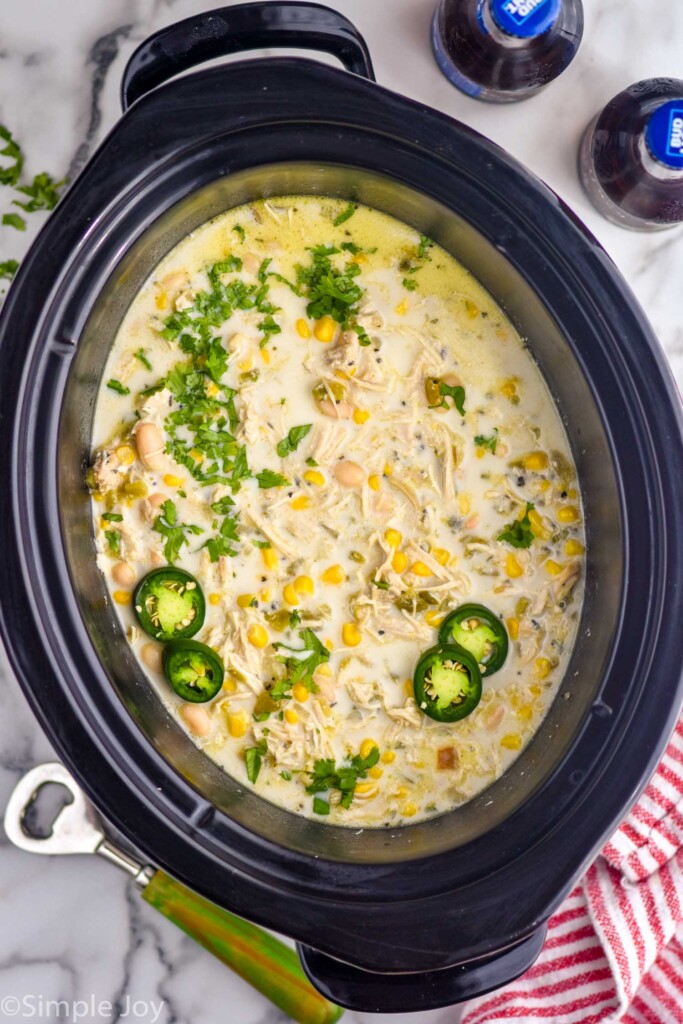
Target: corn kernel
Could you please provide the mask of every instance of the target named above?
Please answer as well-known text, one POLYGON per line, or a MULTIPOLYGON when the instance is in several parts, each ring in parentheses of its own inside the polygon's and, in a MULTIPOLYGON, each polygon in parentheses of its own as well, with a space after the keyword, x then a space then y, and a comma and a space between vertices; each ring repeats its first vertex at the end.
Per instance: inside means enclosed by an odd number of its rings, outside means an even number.
POLYGON ((306 471, 303 475, 303 479, 307 482, 316 486, 321 487, 325 484, 325 478, 321 472, 312 469, 306 471))
POLYGON ((203 462, 205 457, 204 454, 196 449, 191 449, 189 454, 196 463, 200 463, 203 462))
POLYGON ((229 712, 227 716, 228 724, 228 733, 234 738, 240 738, 245 735, 248 725, 246 714, 242 711, 238 712, 229 712))
POLYGON ((377 765, 376 765, 369 769, 368 773, 370 777, 374 779, 380 779, 383 775, 383 769, 377 765))
POLYGON ((414 684, 412 679, 407 679, 404 683, 404 691, 407 697, 414 697, 414 684))
POLYGON ((252 646, 261 649, 267 646, 269 639, 268 634, 264 627, 258 624, 252 624, 247 631, 247 637, 252 646))
POLYGON ((565 554, 569 556, 576 556, 582 554, 585 550, 584 544, 574 539, 569 539, 565 545, 565 554))
POLYGON ((429 577, 433 575, 432 571, 421 561, 417 560, 411 567, 411 572, 415 575, 422 577, 429 577))
POLYGON ((270 353, 266 347, 262 347, 264 348, 260 349, 261 355, 263 361, 266 365, 270 365, 271 358, 270 353))
POLYGON ((519 623, 518 619, 514 618, 509 618, 506 620, 506 624, 510 639, 514 641, 518 640, 519 634, 519 623))
POLYGON ((517 716, 523 721, 530 721, 533 717, 533 709, 529 704, 520 706, 517 712, 517 716))
POLYGON ((475 447, 475 457, 479 459, 483 459, 486 453, 486 449, 482 447, 475 447))
POLYGON ((408 306, 406 299, 402 299, 402 300, 395 308, 395 313, 400 316, 404 316, 407 312, 408 306))
POLYGON ((406 569, 408 565, 408 557, 404 552, 396 551, 392 559, 392 567, 395 572, 399 574, 403 573, 406 569))
POLYGON ((523 573, 523 568, 517 558, 512 554, 508 554, 505 563, 505 571, 508 577, 513 578, 519 578, 523 573))
POLYGON ((402 815, 406 817, 411 817, 416 814, 418 809, 416 805, 411 802, 407 802, 402 809, 402 815))
POLYGON ((156 307, 158 310, 162 310, 166 308, 168 300, 166 292, 162 291, 156 295, 155 302, 156 307))
POLYGON ((180 487, 184 484, 184 479, 176 475, 171 474, 167 474, 162 478, 165 484, 170 487, 180 487))
POLYGON ((311 332, 309 325, 305 319, 299 318, 296 322, 295 326, 297 332, 301 338, 306 339, 310 338, 311 332))
POLYGON ((321 582, 328 584, 340 584, 346 581, 346 574, 342 566, 337 564, 330 567, 323 572, 321 576, 321 582))
POLYGON ((284 717, 288 724, 295 724, 299 721, 299 717, 296 711, 292 709, 285 711, 284 717))
POLYGON ((522 745, 522 740, 519 734, 505 734, 501 739, 501 746, 510 750, 520 750, 522 745))
POLYGON ((403 539, 402 535, 398 530, 392 529, 387 529, 384 534, 384 538, 391 547, 399 547, 403 539))
POLYGON ((392 475, 393 470, 391 465, 389 463, 385 463, 383 469, 383 474, 384 476, 388 476, 392 475))
POLYGON ((250 593, 245 593, 237 597, 237 604, 239 607, 244 609, 250 606, 255 599, 255 595, 250 593))
POLYGON ((294 589, 299 595, 312 596, 314 592, 314 582, 311 577, 304 575, 295 578, 293 585, 294 589))
POLYGON ((557 575, 561 572, 563 568, 561 564, 552 559, 548 559, 544 564, 545 568, 549 575, 553 576, 557 575))
POLYGON ((306 686, 302 683, 296 683, 292 688, 292 695, 297 702, 304 703, 309 699, 310 693, 306 686))
POLYGON ((226 692, 230 693, 234 693, 237 688, 237 682, 233 676, 227 675, 224 679, 221 689, 226 692))
POLYGON ((135 453, 132 447, 128 445, 122 445, 116 448, 116 454, 120 462, 124 465, 131 465, 135 460, 135 453))
POLYGON ((574 488, 570 488, 567 492, 567 497, 572 500, 575 500, 578 496, 578 491, 574 488))
POLYGON ((218 394, 219 390, 217 386, 213 381, 209 381, 206 385, 206 389, 207 393, 210 397, 214 397, 218 394))
POLYGON ((350 647, 356 647, 361 641, 361 634, 355 622, 348 622, 343 624, 341 632, 343 645, 350 647))
POLYGON ((131 599, 131 592, 122 590, 117 590, 113 592, 113 598, 116 603, 124 606, 130 603, 131 599))
POLYGON ((387 750, 382 753, 381 757, 381 761, 387 764, 394 763, 396 755, 393 750, 387 750))
POLYGON ((361 425, 365 423, 370 417, 370 412, 367 410, 356 408, 353 414, 353 419, 356 424, 361 425))
POLYGON ((372 751, 377 748, 378 745, 374 739, 366 738, 361 742, 359 750, 360 756, 364 759, 368 758, 372 751))
POLYGON ((262 602, 267 603, 271 600, 272 594, 270 589, 264 588, 259 593, 259 598, 262 602))
POLYGON ((541 479, 543 480, 538 481, 536 485, 541 492, 545 492, 549 490, 551 486, 550 482, 546 479, 541 479))
POLYGON ((323 343, 328 343, 332 341, 335 335, 337 328, 337 323, 330 317, 326 315, 316 321, 313 333, 317 340, 323 343))
POLYGON ((547 454, 543 451, 535 451, 527 454, 521 460, 525 469, 532 471, 541 471, 547 468, 549 460, 547 454))
POLYGON ((352 262, 359 264, 364 264, 368 262, 367 256, 362 253, 356 253, 352 258, 352 262))
POLYGON ((253 363, 251 356, 244 359, 238 362, 238 369, 244 372, 251 370, 253 363))
POLYGON ((91 495, 95 502, 100 503, 104 500, 104 495, 99 491, 93 491, 91 495))
POLYGON ((529 687, 529 691, 532 697, 536 698, 541 695, 543 691, 541 687, 537 684, 533 684, 529 687))
POLYGON ((433 610, 429 610, 425 615, 425 622, 429 625, 434 627, 438 627, 443 620, 444 616, 439 611, 433 610))
POLYGON ((373 474, 368 477, 368 485, 372 490, 376 492, 380 490, 380 478, 375 474, 373 474))
POLYGON ((535 667, 536 675, 541 679, 546 679, 552 669, 552 665, 548 658, 542 657, 535 660, 535 667))
POLYGON ((479 313, 479 309, 477 305, 470 299, 465 299, 465 309, 469 318, 473 319, 477 317, 479 313))
POLYGON ((442 565, 446 565, 450 561, 451 553, 447 549, 443 548, 433 548, 430 552, 437 562, 442 565))
POLYGON ((311 499, 306 495, 301 495, 291 501, 290 506, 292 509, 297 511, 307 509, 311 504, 311 499))
MULTIPOLYGON (((330 638, 326 638, 323 642, 329 651, 334 651, 334 646, 333 642, 330 638)), ((327 670, 326 674, 332 675, 331 670, 329 670, 328 666, 324 666, 327 670)))
POLYGON ((548 540, 552 535, 552 531, 548 530, 544 523, 543 518, 537 510, 533 509, 528 512, 529 519, 531 526, 532 532, 534 536, 542 540, 548 540))
POLYGON ((220 604, 221 598, 221 594, 214 592, 209 595, 209 603, 215 606, 220 604))
POLYGON ((283 589, 283 598, 288 605, 295 606, 300 603, 300 599, 292 583, 287 583, 283 589))
POLYGON ((278 557, 276 551, 271 546, 261 549, 262 559, 266 568, 270 570, 277 568, 278 562, 278 557))
POLYGON ((563 523, 574 523, 578 521, 579 517, 578 509, 575 506, 569 505, 568 506, 564 506, 558 509, 557 514, 558 520, 563 523))
POLYGON ((404 798, 408 795, 409 791, 407 787, 401 785, 396 791, 395 796, 400 799, 404 798))
POLYGON ((358 782, 354 788, 354 793, 364 797, 367 799, 373 799, 379 792, 377 785, 372 782, 358 782))
POLYGON ((458 506, 461 515, 466 516, 471 512, 472 503, 470 495, 464 493, 458 494, 458 506))
POLYGON ((517 396, 517 390, 515 380, 510 379, 505 381, 500 390, 503 395, 511 401, 517 396))

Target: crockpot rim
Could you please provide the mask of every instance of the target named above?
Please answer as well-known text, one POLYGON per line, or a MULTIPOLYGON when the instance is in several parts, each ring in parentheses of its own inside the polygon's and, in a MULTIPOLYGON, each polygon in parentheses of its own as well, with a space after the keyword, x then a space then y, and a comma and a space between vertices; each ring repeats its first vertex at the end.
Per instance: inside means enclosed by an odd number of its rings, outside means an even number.
MULTIPOLYGON (((411 111, 419 110, 422 117, 435 120, 435 126, 442 130, 447 124, 453 132, 453 123, 446 117, 378 87, 363 83, 344 72, 329 68, 323 68, 319 63, 290 58, 280 58, 257 62, 251 61, 195 73, 187 78, 162 87, 135 105, 124 120, 141 118, 144 112, 147 117, 157 104, 168 104, 173 96, 177 98, 185 91, 201 90, 202 84, 213 82, 217 75, 231 74, 235 77, 245 71, 244 65, 249 65, 248 77, 256 73, 252 66, 258 63, 258 75, 265 75, 268 70, 276 73, 283 68, 289 76, 296 66, 298 73, 314 73, 318 86, 325 82, 333 88, 363 99, 364 104, 368 102, 367 90, 378 91, 372 102, 386 104, 390 101, 396 113, 404 112, 407 106, 411 111)), ((20 305, 22 294, 30 287, 29 276, 32 264, 40 263, 41 247, 47 247, 58 231, 61 221, 59 208, 53 220, 48 223, 31 250, 8 299, 7 314, 0 329, 0 341, 6 339, 10 332, 9 324, 14 316, 20 319, 17 309, 20 305)), ((661 373, 660 385, 664 383, 664 392, 669 391, 668 398, 674 397, 670 379, 666 373, 662 373, 663 363, 648 326, 638 308, 617 274, 606 261, 604 254, 598 247, 593 251, 601 264, 624 307, 624 315, 630 314, 632 320, 636 322, 643 337, 647 339, 651 354, 661 373)), ((509 170, 519 172, 519 168, 514 161, 502 155, 499 149, 469 130, 460 125, 458 131, 469 137, 469 141, 509 170)), ((65 728, 60 727, 55 737, 55 724, 47 721, 44 709, 35 707, 35 700, 34 707, 48 731, 52 733, 60 750, 73 766, 71 752, 67 757, 65 744, 69 742, 65 728)), ((528 173, 522 169, 527 185, 531 183, 536 194, 542 194, 551 199, 563 217, 567 212, 545 187, 536 182, 528 173)), ((62 209, 73 208, 80 191, 87 182, 88 170, 76 181, 62 209)), ((104 160, 108 148, 122 133, 122 121, 110 135, 98 152, 100 162, 104 160)), ((93 790, 90 778, 76 766, 76 770, 86 789, 93 790)), ((671 726, 677 703, 673 699, 666 723, 667 727, 671 726)), ((672 400, 671 409, 678 412, 678 439, 680 443, 681 427, 680 409, 676 409, 672 400)), ((22 677, 26 674, 12 651, 12 660, 22 677)), ((6 609, 2 616, 3 633, 8 640, 6 609)), ((2 396, 0 408, 7 414, 8 397, 2 396)), ((653 767, 658 755, 657 750, 652 755, 646 771, 653 767)), ((203 887, 194 880, 189 883, 202 892, 203 887)), ((5 476, 7 465, 3 459, 1 475, 5 476)), ((168 866, 163 857, 154 857, 158 862, 168 866)), ((30 697, 30 687, 24 677, 24 686, 30 697)), ((663 733, 658 747, 663 747, 665 737, 663 733)), ((52 300, 53 296, 46 296, 46 305, 52 300)), ((595 242, 588 236, 589 242, 596 246, 595 242)), ((634 799, 638 789, 631 794, 634 799)), ((677 692, 680 695, 680 679, 677 692)), ((575 219, 570 214, 570 219, 576 223, 575 219)), ((38 333, 36 324, 34 334, 38 333)), ((680 492, 680 484, 676 484, 680 492)), ((256 919, 260 918, 250 913, 256 919)))

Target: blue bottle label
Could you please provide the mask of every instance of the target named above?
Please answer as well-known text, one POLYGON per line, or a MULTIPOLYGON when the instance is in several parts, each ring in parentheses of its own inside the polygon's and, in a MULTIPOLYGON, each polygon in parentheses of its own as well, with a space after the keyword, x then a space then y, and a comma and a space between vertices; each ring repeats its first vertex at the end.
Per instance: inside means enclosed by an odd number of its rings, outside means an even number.
POLYGON ((496 24, 504 33, 521 38, 532 38, 542 34, 549 30, 557 19, 561 11, 562 0, 490 0, 491 4, 490 8, 492 16, 496 24))
POLYGON ((646 140, 648 147, 654 158, 665 165, 674 169, 683 169, 683 97, 679 100, 674 100, 663 104, 651 114, 646 127, 646 140))

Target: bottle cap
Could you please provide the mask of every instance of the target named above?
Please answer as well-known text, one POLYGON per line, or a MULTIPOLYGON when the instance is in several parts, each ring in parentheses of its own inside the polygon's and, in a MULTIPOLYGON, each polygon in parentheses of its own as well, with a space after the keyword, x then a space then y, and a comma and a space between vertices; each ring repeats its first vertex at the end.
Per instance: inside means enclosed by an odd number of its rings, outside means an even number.
POLYGON ((680 99, 667 102, 658 107, 650 116, 645 129, 645 137, 648 149, 656 160, 670 168, 679 170, 683 170, 683 95, 680 99))
POLYGON ((562 7, 562 0, 490 0, 490 8, 493 19, 498 28, 506 34, 520 38, 532 38, 540 35, 549 30, 557 19, 562 7))

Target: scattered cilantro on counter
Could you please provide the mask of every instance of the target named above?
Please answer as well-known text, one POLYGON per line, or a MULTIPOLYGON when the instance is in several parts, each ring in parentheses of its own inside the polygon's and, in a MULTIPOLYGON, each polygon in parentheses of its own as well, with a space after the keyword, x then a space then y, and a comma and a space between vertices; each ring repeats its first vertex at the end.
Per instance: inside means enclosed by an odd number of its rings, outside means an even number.
POLYGON ((26 222, 24 218, 17 214, 13 213, 7 213, 2 216, 2 225, 12 227, 17 230, 24 231, 26 230, 26 222))

